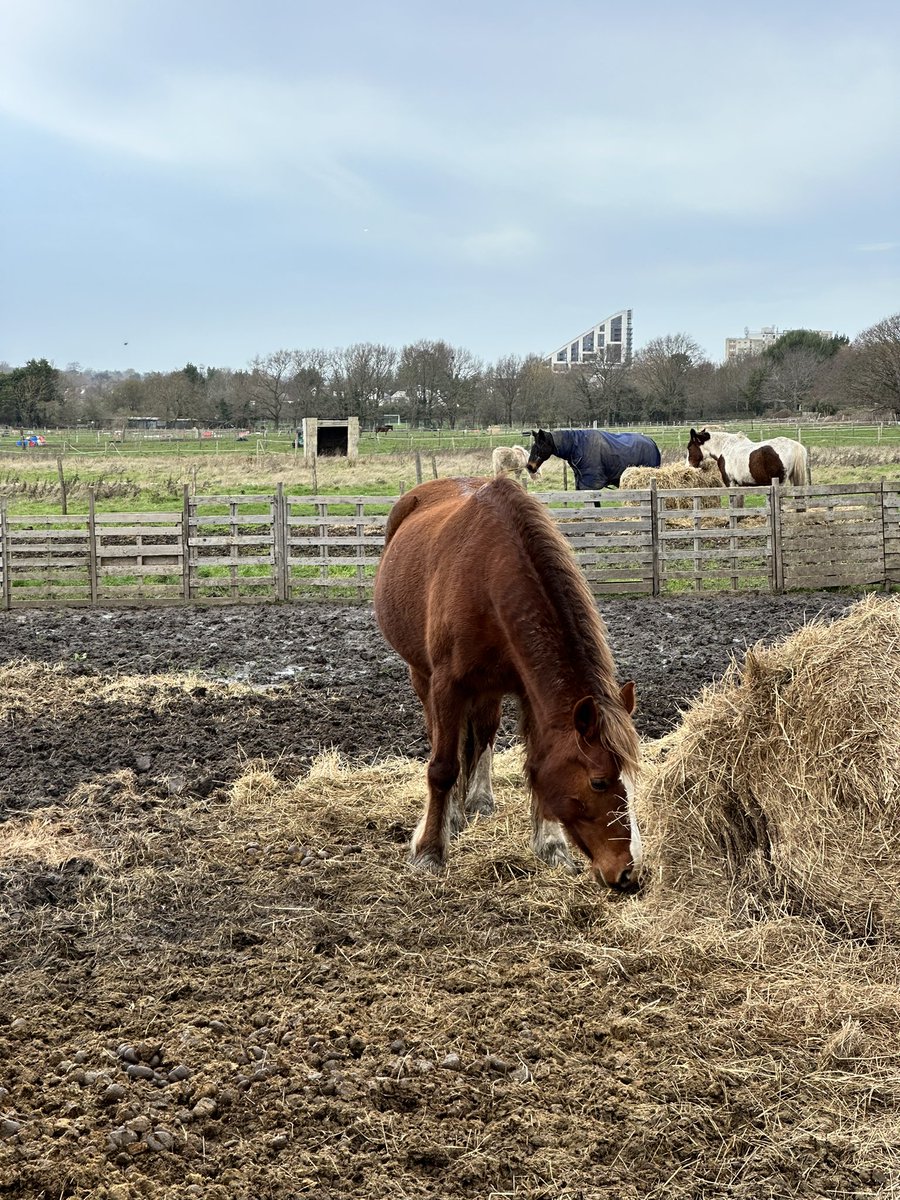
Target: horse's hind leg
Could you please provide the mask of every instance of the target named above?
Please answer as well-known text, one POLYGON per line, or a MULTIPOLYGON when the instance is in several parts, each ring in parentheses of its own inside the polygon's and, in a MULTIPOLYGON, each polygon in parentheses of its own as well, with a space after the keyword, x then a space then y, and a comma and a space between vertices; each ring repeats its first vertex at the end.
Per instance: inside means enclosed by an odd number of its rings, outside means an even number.
POLYGON ((545 820, 541 815, 540 806, 535 796, 532 793, 531 806, 532 830, 532 848, 537 857, 551 866, 563 868, 572 874, 576 874, 578 870, 572 858, 569 846, 561 825, 557 822, 545 820))
POLYGON ((493 699, 479 703, 470 715, 470 726, 473 739, 473 753, 464 811, 467 816, 493 814, 495 806, 491 777, 493 744, 500 721, 501 709, 499 701, 493 699))

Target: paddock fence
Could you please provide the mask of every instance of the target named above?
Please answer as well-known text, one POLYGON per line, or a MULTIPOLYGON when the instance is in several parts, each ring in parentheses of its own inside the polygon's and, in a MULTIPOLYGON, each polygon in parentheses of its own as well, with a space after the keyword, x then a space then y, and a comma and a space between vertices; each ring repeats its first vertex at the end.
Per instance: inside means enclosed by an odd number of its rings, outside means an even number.
MULTIPOLYGON (((181 505, 164 512, 99 512, 91 492, 86 515, 13 515, 0 505, 0 602, 5 609, 30 605, 99 605, 177 602, 223 602, 369 599, 393 497, 354 495, 293 495, 280 484, 273 493, 249 495, 192 495, 186 488, 181 505)), ((652 595, 715 591, 779 591, 857 586, 890 587, 900 582, 900 481, 820 487, 719 489, 658 489, 538 493, 571 545, 595 595, 652 595)))

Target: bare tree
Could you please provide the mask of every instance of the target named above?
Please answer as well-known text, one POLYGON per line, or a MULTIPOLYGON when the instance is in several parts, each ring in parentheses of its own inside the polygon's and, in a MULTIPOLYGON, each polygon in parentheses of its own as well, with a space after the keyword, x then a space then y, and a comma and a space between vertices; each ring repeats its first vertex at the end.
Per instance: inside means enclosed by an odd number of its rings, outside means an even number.
POLYGON ((286 404, 295 394, 295 377, 299 368, 298 351, 281 349, 262 357, 258 356, 251 361, 251 385, 255 410, 259 417, 273 421, 276 427, 280 424, 286 404))
POLYGON ((364 420, 375 416, 383 396, 391 390, 397 363, 397 353, 394 348, 382 344, 356 343, 348 347, 335 350, 331 359, 332 370, 330 389, 337 402, 338 410, 335 415, 343 417, 355 415, 364 420))
POLYGON ((824 368, 824 359, 812 349, 799 348, 786 351, 778 362, 772 363, 762 383, 760 391, 762 399, 771 407, 788 409, 793 413, 802 410, 824 368))
POLYGON ((518 411, 522 394, 524 378, 524 360, 516 354, 509 354, 498 359, 494 365, 487 372, 488 384, 500 407, 502 422, 509 427, 514 423, 515 415, 518 411))
POLYGON ((882 406, 891 411, 896 419, 900 419, 900 311, 886 318, 860 333, 853 343, 854 358, 850 385, 853 396, 875 407, 882 406))
POLYGON ((647 415, 653 420, 679 420, 683 418, 687 394, 687 379, 692 369, 703 360, 703 353, 697 342, 685 332, 655 337, 636 354, 634 362, 634 378, 646 401, 647 415))

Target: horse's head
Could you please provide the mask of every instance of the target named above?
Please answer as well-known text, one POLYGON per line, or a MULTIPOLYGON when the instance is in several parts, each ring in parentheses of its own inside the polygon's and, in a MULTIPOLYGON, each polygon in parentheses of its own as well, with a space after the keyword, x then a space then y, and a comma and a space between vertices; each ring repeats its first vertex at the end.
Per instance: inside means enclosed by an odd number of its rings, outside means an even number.
POLYGON ((533 475, 537 473, 544 462, 557 452, 551 432, 540 430, 523 431, 523 436, 531 436, 532 444, 528 457, 526 468, 533 475))
POLYGON ((630 779, 610 746, 610 722, 628 723, 635 706, 635 688, 632 680, 620 689, 621 710, 617 712, 601 710, 593 696, 584 697, 573 707, 571 728, 553 741, 547 755, 530 769, 532 788, 544 818, 561 823, 570 841, 586 855, 597 881, 621 891, 634 891, 642 860, 641 843, 633 808, 630 779))
POLYGON ((699 432, 691 427, 689 441, 687 449, 687 458, 688 462, 692 467, 699 468, 704 458, 703 444, 709 440, 710 436, 709 432, 705 429, 699 432))

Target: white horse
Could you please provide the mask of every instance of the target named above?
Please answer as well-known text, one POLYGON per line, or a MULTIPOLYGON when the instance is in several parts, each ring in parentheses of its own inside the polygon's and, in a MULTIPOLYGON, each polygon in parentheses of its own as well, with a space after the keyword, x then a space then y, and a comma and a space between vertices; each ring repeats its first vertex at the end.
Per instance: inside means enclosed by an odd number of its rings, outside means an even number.
POLYGON ((492 453, 492 468, 494 476, 507 475, 511 476, 524 485, 526 484, 528 475, 526 468, 528 460, 528 453, 525 448, 520 445, 512 446, 497 446, 492 453))
POLYGON ((710 459, 718 464, 724 484, 728 486, 770 485, 773 480, 794 485, 803 485, 812 482, 806 447, 798 441, 784 437, 777 437, 762 443, 752 442, 745 434, 703 430, 698 432, 692 427, 687 452, 688 463, 697 468, 704 459, 710 459))

